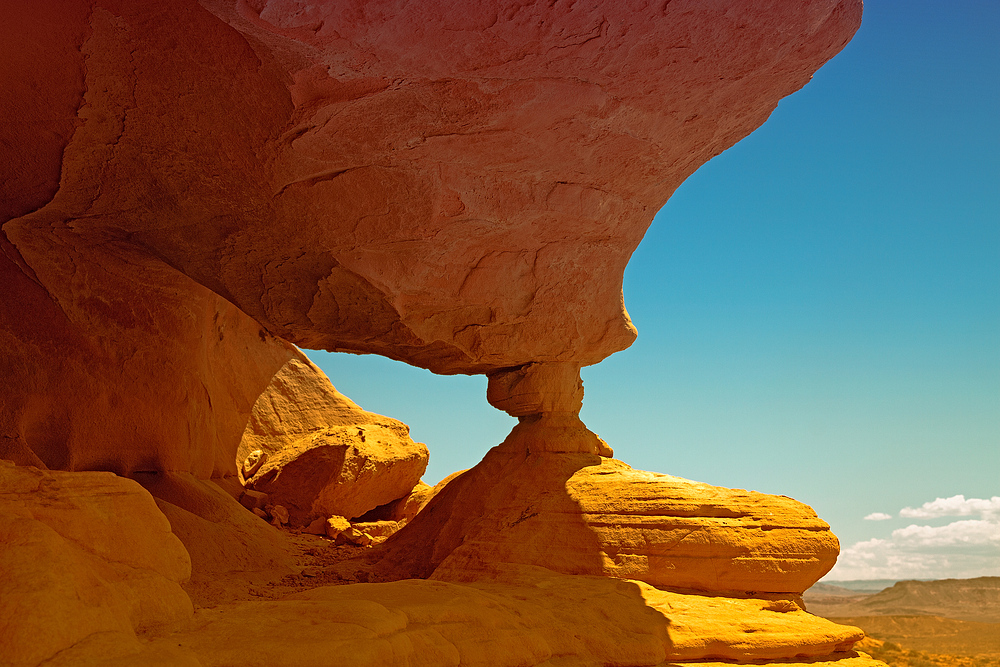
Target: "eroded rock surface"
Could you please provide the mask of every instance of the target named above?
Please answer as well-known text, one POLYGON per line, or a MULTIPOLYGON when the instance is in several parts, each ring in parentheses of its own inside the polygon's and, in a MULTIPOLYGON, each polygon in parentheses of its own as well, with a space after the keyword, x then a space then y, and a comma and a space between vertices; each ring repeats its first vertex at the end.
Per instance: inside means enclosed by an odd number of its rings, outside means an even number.
POLYGON ((246 482, 249 488, 268 494, 268 502, 287 508, 293 526, 306 525, 315 518, 338 515, 350 518, 358 517, 379 506, 407 496, 418 483, 427 466, 428 454, 426 445, 411 440, 408 426, 396 420, 365 411, 334 388, 325 374, 302 354, 298 353, 280 369, 256 402, 237 454, 240 460, 256 451, 264 453, 263 462, 246 482))
POLYGON ((317 588, 276 601, 228 605, 198 612, 194 629, 149 643, 143 652, 122 659, 121 665, 141 665, 165 655, 208 667, 239 664, 293 665, 297 667, 329 665, 333 655, 338 665, 376 666, 419 665, 487 665, 505 667, 551 664, 641 666, 710 659, 745 662, 767 660, 837 667, 873 667, 882 664, 850 650, 864 635, 858 628, 841 626, 803 612, 791 601, 716 598, 665 592, 639 582, 559 575, 540 568, 502 568, 491 581, 463 584, 419 580, 317 588), (248 628, 278 628, 281 632, 247 632, 248 628))
POLYGON ((249 588, 275 581, 294 572, 296 564, 288 543, 277 529, 241 505, 215 481, 198 479, 189 473, 139 473, 134 477, 155 499, 156 505, 169 522, 173 534, 181 541, 190 556, 191 574, 184 587, 196 604, 206 606, 228 601, 246 599, 249 588))
POLYGON ((665 475, 634 470, 622 462, 590 454, 550 453, 529 454, 506 443, 490 451, 480 465, 452 479, 412 521, 373 555, 380 573, 391 578, 428 577, 452 581, 475 581, 497 563, 536 565, 567 574, 600 575, 639 580, 671 588, 742 595, 774 593, 799 595, 832 568, 839 550, 837 539, 811 508, 786 497, 717 487, 665 475))
POLYGON ((832 566, 837 542, 809 509, 786 499, 721 489, 629 469, 579 419, 579 369, 628 346, 635 336, 621 294, 623 269, 658 209, 688 174, 759 126, 780 101, 844 46, 860 23, 861 0, 692 0, 541 3, 251 0, 95 0, 50 4, 11 0, 0 24, 0 148, 0 457, 37 468, 2 467, 3 644, 16 664, 74 664, 117 659, 116 664, 329 664, 331 657, 360 664, 644 664, 689 660, 811 660, 841 667, 870 664, 848 650, 859 634, 800 612, 795 596, 832 566), (520 419, 510 437, 481 464, 440 487, 413 492, 427 458, 397 421, 368 414, 335 392, 286 340, 308 348, 378 353, 442 373, 486 373, 490 378, 488 401, 520 419), (261 504, 296 524, 330 513, 353 518, 379 506, 406 519, 432 494, 426 507, 376 551, 382 578, 430 577, 434 580, 319 589, 285 600, 200 609, 193 626, 161 640, 138 642, 191 617, 191 602, 178 585, 195 563, 198 602, 226 599, 211 583, 261 568, 274 574, 294 569, 261 504), (265 496, 241 495, 237 464, 258 449, 246 472, 265 496), (137 477, 157 498, 111 473, 47 472, 99 469, 137 477), (731 597, 668 593, 628 579, 731 597))
POLYGON ((151 267, 177 270, 230 301, 275 334, 306 348, 375 352, 444 373, 497 371, 536 362, 591 364, 629 345, 636 335, 622 304, 623 268, 659 208, 688 174, 762 124, 781 98, 806 84, 814 71, 846 44, 860 23, 861 0, 829 0, 793 3, 770 0, 556 3, 350 1, 306 4, 293 0, 161 0, 139 4, 110 0, 75 3, 74 11, 49 15, 20 0, 6 25, 5 49, 28 49, 4 61, 7 76, 17 83, 8 99, 13 120, 3 125, 4 164, 16 177, 5 181, 3 232, 13 261, 54 295, 61 310, 76 318, 93 298, 92 317, 131 321, 119 287, 104 285, 93 271, 74 275, 72 267, 97 257, 138 279, 151 267), (40 149, 31 127, 41 107, 45 140, 40 149))
POLYGON ((0 461, 0 661, 5 665, 35 665, 82 641, 137 648, 136 633, 160 633, 177 629, 191 618, 194 607, 180 585, 192 574, 190 557, 149 495, 138 484, 108 472, 67 473, 46 471, 0 461))

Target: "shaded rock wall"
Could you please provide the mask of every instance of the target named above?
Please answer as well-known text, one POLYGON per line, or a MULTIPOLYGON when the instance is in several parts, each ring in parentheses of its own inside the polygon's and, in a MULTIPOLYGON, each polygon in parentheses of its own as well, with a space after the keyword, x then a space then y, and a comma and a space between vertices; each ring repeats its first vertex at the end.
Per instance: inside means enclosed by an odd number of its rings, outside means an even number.
POLYGON ((0 282, 5 288, 0 304, 0 377, 5 378, 0 405, 0 457, 31 465, 66 470, 110 470, 124 475, 144 470, 184 470, 205 478, 235 473, 235 453, 256 398, 292 352, 290 346, 266 333, 259 325, 229 303, 158 260, 138 258, 133 250, 111 243, 89 242, 69 229, 57 237, 33 236, 20 247, 35 249, 30 274, 0 253, 0 282))

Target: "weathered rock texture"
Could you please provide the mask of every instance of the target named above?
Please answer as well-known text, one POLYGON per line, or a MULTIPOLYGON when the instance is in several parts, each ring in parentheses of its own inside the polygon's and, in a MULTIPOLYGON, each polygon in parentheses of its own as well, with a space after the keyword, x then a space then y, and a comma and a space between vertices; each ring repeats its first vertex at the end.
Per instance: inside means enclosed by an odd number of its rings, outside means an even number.
POLYGON ((68 231, 61 239, 33 236, 29 244, 40 241, 32 268, 18 267, 5 253, 0 255, 0 457, 23 464, 66 470, 111 470, 123 475, 146 470, 184 470, 205 478, 235 473, 235 453, 255 399, 291 353, 290 347, 265 333, 258 324, 209 290, 155 260, 130 261, 112 249, 68 231))
POLYGON ((621 302, 622 272, 656 211, 689 173, 760 125, 783 97, 803 86, 817 68, 845 45, 860 22, 861 0, 815 0, 798 4, 771 0, 563 3, 352 1, 306 4, 292 0, 163 0, 140 3, 97 0, 35 11, 35 2, 16 0, 5 25, 5 109, 11 118, 3 127, 4 245, 26 281, 16 293, 48 290, 53 318, 85 319, 90 337, 117 323, 109 339, 149 338, 162 319, 185 308, 131 291, 136 278, 160 287, 171 282, 147 271, 179 271, 232 302, 273 333, 304 347, 375 352, 442 372, 488 372, 536 362, 591 364, 630 344, 635 334, 621 302))
POLYGON ((365 411, 334 388, 325 374, 300 352, 280 369, 256 402, 237 454, 238 461, 255 451, 266 453, 265 461, 246 482, 249 487, 268 494, 269 503, 287 508, 293 525, 302 525, 319 516, 358 517, 376 507, 405 497, 415 488, 428 464, 427 447, 410 439, 408 426, 396 420, 365 411))
POLYGON ((468 582, 485 576, 497 562, 540 566, 567 574, 600 575, 645 581, 657 586, 714 593, 799 595, 833 567, 840 547, 835 536, 810 508, 787 497, 721 488, 665 475, 634 470, 621 462, 590 454, 528 453, 508 441, 488 453, 483 462, 447 483, 410 523, 371 556, 383 578, 425 577, 468 582))
POLYGON ((135 478, 155 499, 156 505, 168 520, 171 530, 189 552, 191 565, 191 577, 183 586, 197 605, 208 606, 233 599, 243 599, 249 587, 275 581, 295 571, 295 562, 289 545, 277 529, 247 510, 213 481, 199 480, 189 473, 161 473, 136 473, 135 478))
MULTIPOLYGON (((145 480, 163 513, 131 481, 33 471, 3 520, 4 598, 2 639, 29 665, 66 648, 50 665, 119 655, 135 664, 329 664, 332 655, 365 664, 430 663, 538 664, 547 660, 626 664, 707 658, 767 660, 826 655, 849 646, 857 635, 797 612, 793 597, 830 566, 837 545, 823 523, 800 504, 635 472, 605 458, 611 450, 579 421, 579 369, 628 346, 635 336, 621 297, 622 273, 654 214, 689 173, 761 125, 782 97, 796 90, 848 41, 860 22, 861 0, 695 0, 532 3, 372 0, 305 3, 298 0, 88 0, 48 3, 8 0, 0 30, 0 458, 55 470, 109 470, 145 480), (460 580, 481 575, 494 583, 396 582, 380 588, 324 590, 290 601, 204 611, 190 633, 139 646, 134 629, 169 624, 191 611, 177 584, 188 563, 162 518, 165 513, 205 576, 257 559, 281 570, 283 552, 259 531, 268 527, 236 504, 237 451, 253 406, 265 388, 278 406, 288 377, 315 372, 285 340, 305 347, 378 353, 440 372, 489 374, 489 401, 521 420, 503 447, 440 490, 424 510, 380 549, 389 571, 460 580), (122 520, 84 516, 77 525, 45 510, 46 488, 58 484, 106 509, 123 502, 122 520), (704 591, 751 591, 789 599, 674 598, 637 583, 565 577, 565 573, 609 575, 704 591), (545 565, 562 574, 511 581, 496 564, 545 565), (604 589, 613 613, 586 601, 604 589), (71 531, 94 523, 85 540, 71 531)), ((272 437, 299 451, 294 462, 277 449, 251 480, 276 496, 309 486, 309 497, 289 510, 309 519, 320 501, 348 516, 407 495, 417 478, 364 499, 326 497, 331 476, 291 470, 371 441, 407 443, 404 426, 358 413, 330 387, 313 384, 305 412, 279 428, 263 416, 249 432, 256 450, 272 437), (330 413, 372 423, 324 424, 330 413)), ((840 652, 828 659, 843 665, 867 662, 840 652)), ((422 453, 389 456, 421 466, 422 453)))
POLYGON ((509 568, 499 571, 495 581, 461 585, 436 581, 407 581, 319 588, 272 602, 258 602, 198 611, 194 629, 148 643, 143 651, 123 656, 115 665, 188 664, 208 667, 243 664, 305 667, 335 664, 360 667, 410 665, 494 665, 499 667, 561 664, 586 665, 647 666, 709 659, 747 662, 768 660, 833 667, 875 667, 882 664, 850 649, 864 634, 856 628, 841 626, 803 612, 790 600, 730 599, 668 593, 639 582, 558 575, 539 568, 509 568))
POLYGON ((191 575, 191 560, 149 495, 139 485, 108 472, 67 473, 43 471, 33 467, 16 467, 5 461, 0 463, 0 665, 35 665, 80 642, 95 641, 139 650, 135 634, 175 630, 191 618, 193 605, 179 584, 191 575))

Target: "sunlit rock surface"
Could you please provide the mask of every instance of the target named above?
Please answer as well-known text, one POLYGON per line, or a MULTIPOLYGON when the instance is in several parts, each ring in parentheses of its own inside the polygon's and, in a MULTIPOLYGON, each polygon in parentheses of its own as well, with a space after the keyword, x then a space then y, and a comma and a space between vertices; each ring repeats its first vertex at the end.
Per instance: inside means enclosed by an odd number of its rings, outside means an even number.
POLYGON ((138 647, 136 633, 160 633, 184 627, 193 614, 192 602, 179 585, 191 576, 191 559, 150 496, 136 483, 107 472, 68 473, 47 471, 0 462, 0 665, 35 665, 76 644, 102 637, 119 646, 138 647))
POLYGON ((793 501, 630 470, 580 420, 579 369, 628 346, 635 336, 621 296, 623 270, 656 212, 688 174, 762 124, 776 105, 846 44, 860 23, 861 0, 693 0, 531 3, 364 0, 306 3, 293 0, 85 0, 57 3, 10 0, 0 28, 0 435, 2 475, 0 662, 15 665, 115 665, 338 664, 647 664, 712 660, 871 664, 850 650, 861 634, 801 612, 797 595, 833 564, 837 541, 810 509, 793 501), (294 346, 381 354, 438 372, 488 374, 490 403, 520 419, 512 433, 481 465, 432 490, 416 486, 427 455, 397 421, 368 414, 324 384, 294 346), (281 522, 380 509, 407 525, 365 557, 337 565, 380 583, 308 588, 281 599, 282 586, 324 574, 300 569, 305 553, 281 522), (359 465, 327 474, 308 458, 329 444, 359 465))
POLYGON ((248 487, 267 494, 269 503, 287 508, 294 526, 303 525, 316 518, 333 516, 358 517, 375 508, 410 495, 426 468, 428 459, 427 447, 409 438, 409 428, 402 422, 366 411, 335 389, 323 372, 299 352, 283 366, 257 401, 236 456, 240 461, 256 451, 262 452, 264 461, 246 481, 248 487))

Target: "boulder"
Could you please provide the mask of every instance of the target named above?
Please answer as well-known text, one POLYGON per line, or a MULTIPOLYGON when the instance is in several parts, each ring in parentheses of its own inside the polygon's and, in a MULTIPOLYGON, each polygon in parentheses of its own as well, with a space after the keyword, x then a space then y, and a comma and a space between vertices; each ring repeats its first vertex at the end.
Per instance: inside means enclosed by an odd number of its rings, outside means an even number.
POLYGON ((303 533, 318 535, 326 535, 327 518, 323 517, 318 517, 311 522, 305 527, 302 530, 303 533))
POLYGON ((178 628, 192 618, 193 604, 180 585, 191 575, 191 558, 150 495, 136 483, 108 472, 54 472, 0 461, 0 589, 3 601, 0 605, 0 654, 4 665, 36 665, 79 643, 109 638, 113 644, 135 645, 137 634, 158 634, 178 628))
POLYGON ((342 533, 351 529, 351 523, 344 517, 334 515, 325 520, 325 535, 331 539, 336 539, 342 533))
POLYGON ((386 538, 397 532, 406 522, 383 520, 385 521, 378 521, 356 522, 352 523, 352 527, 375 538, 386 538))
POLYGON ((364 547, 372 545, 372 536, 352 526, 338 533, 335 540, 336 546, 347 544, 364 547))
POLYGON ((276 505, 269 508, 269 513, 272 518, 272 524, 276 527, 280 527, 289 523, 289 514, 286 508, 280 505, 276 505))
POLYGON ((258 451, 263 462, 246 482, 248 487, 267 494, 269 501, 287 508, 291 526, 304 526, 318 516, 338 515, 357 518, 374 508, 407 495, 419 481, 427 465, 428 453, 426 446, 409 438, 407 426, 399 421, 365 411, 335 389, 323 372, 303 355, 299 352, 280 369, 256 402, 237 455, 245 458, 258 451))
POLYGON ((245 489, 241 494, 239 498, 240 504, 251 511, 264 508, 268 503, 269 498, 267 494, 251 489, 245 489))

